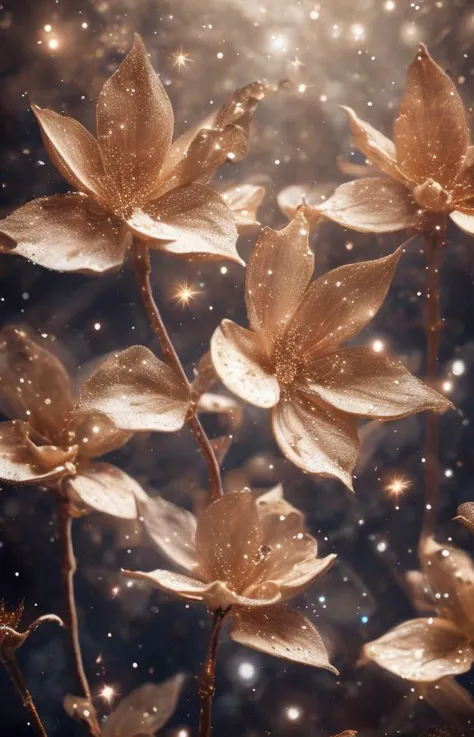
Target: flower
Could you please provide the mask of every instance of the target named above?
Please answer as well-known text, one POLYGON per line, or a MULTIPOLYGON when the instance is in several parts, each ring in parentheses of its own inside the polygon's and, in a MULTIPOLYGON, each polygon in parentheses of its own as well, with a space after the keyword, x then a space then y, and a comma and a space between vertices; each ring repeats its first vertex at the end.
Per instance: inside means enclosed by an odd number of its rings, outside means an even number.
MULTIPOLYGON (((184 677, 179 674, 161 684, 146 683, 137 688, 121 701, 108 716, 101 730, 102 737, 153 737, 168 721, 175 711, 183 683, 184 677)), ((86 699, 69 695, 64 698, 64 708, 70 717, 90 724, 92 719, 97 719, 95 707, 86 699)))
POLYGON ((121 266, 133 235, 146 241, 150 248, 190 257, 228 258, 242 263, 235 247, 237 233, 232 214, 222 197, 206 185, 216 168, 228 160, 238 161, 245 155, 248 145, 249 123, 258 102, 265 94, 266 86, 256 82, 236 91, 222 108, 172 143, 174 121, 171 104, 163 85, 151 66, 141 38, 136 34, 132 50, 100 91, 97 106, 97 140, 76 120, 36 106, 33 110, 41 128, 44 145, 53 163, 72 186, 80 192, 36 199, 19 208, 0 223, 0 251, 21 255, 43 266, 60 271, 77 271, 85 273, 102 273, 121 266))
POLYGON ((0 662, 5 662, 11 659, 17 649, 22 646, 31 634, 42 625, 46 623, 54 623, 64 628, 64 623, 57 615, 51 614, 43 615, 39 617, 24 631, 20 631, 19 628, 23 617, 24 609, 23 603, 13 610, 8 610, 0 599, 0 662))
POLYGON ((352 489, 352 473, 358 453, 357 417, 395 419, 428 409, 444 410, 452 405, 449 401, 411 375, 401 363, 364 347, 340 348, 340 344, 360 332, 379 310, 390 284, 402 250, 382 259, 342 266, 310 283, 315 258, 308 247, 308 226, 300 211, 293 221, 279 232, 264 227, 248 265, 246 276, 246 301, 250 330, 225 319, 214 332, 211 342, 211 355, 217 373, 227 388, 251 404, 272 410, 272 427, 277 442, 286 457, 305 471, 338 478, 352 489))
POLYGON ((202 511, 197 519, 190 513, 159 498, 140 504, 140 510, 149 534, 160 551, 186 574, 159 569, 149 573, 124 571, 125 575, 143 580, 165 591, 188 600, 201 601, 212 611, 229 609, 228 617, 231 621, 230 637, 236 642, 275 656, 337 672, 329 663, 325 646, 317 630, 302 614, 285 606, 285 602, 304 591, 334 563, 336 556, 330 555, 322 559, 316 558, 318 544, 305 530, 302 514, 285 501, 278 487, 256 500, 249 489, 227 493, 202 511))
POLYGON ((421 561, 426 583, 424 587, 431 594, 431 607, 439 616, 410 620, 402 623, 378 639, 366 644, 364 650, 365 658, 375 662, 380 666, 401 678, 420 683, 431 683, 446 677, 459 675, 470 670, 474 659, 474 565, 469 555, 452 545, 441 545, 430 537, 422 547, 421 561))
POLYGON ((457 515, 454 519, 459 521, 466 526, 469 531, 474 532, 474 502, 467 502, 458 506, 457 511, 457 515))
POLYGON ((262 202, 265 195, 265 188, 261 186, 250 184, 242 184, 240 185, 235 185, 226 189, 221 193, 223 198, 234 214, 234 220, 239 233, 245 233, 259 225, 257 218, 257 212, 262 202))
POLYGON ((61 483, 71 501, 92 509, 124 518, 136 518, 136 500, 146 495, 139 485, 120 469, 108 463, 91 462, 97 457, 123 446, 134 433, 147 430, 174 431, 183 427, 189 404, 189 390, 181 384, 169 367, 160 361, 145 347, 134 346, 106 359, 83 385, 79 401, 75 403, 69 377, 64 366, 56 357, 28 335, 23 327, 6 327, 0 333, 0 395, 7 404, 8 415, 20 418, 0 423, 0 480, 16 484, 38 484, 55 488, 61 483))
POLYGON ((310 208, 312 217, 323 216, 345 227, 368 233, 386 233, 406 229, 431 230, 449 215, 458 226, 469 233, 474 234, 474 200, 473 151, 463 103, 452 81, 433 60, 424 45, 420 46, 415 58, 409 67, 406 86, 395 123, 393 142, 370 124, 360 119, 351 108, 343 107, 348 116, 354 142, 371 163, 381 171, 384 176, 371 176, 342 184, 325 202, 310 208))

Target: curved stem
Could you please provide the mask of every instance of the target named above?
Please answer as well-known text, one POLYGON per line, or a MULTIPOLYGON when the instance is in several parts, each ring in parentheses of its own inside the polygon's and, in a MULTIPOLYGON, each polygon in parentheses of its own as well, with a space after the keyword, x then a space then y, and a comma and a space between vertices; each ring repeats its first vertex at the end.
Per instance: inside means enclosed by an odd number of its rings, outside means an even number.
MULTIPOLYGON (((440 273, 443 246, 445 242, 446 226, 445 221, 426 239, 427 287, 426 285, 425 318, 426 348, 427 352, 426 363, 426 377, 427 383, 433 386, 436 382, 438 377, 438 366, 440 335, 442 324, 439 307, 440 273)), ((433 411, 428 411, 426 422, 425 451, 425 504, 420 542, 422 545, 426 538, 434 534, 436 525, 439 489, 439 467, 438 454, 439 414, 433 411)))
POLYGON ((2 652, 0 655, 0 661, 8 674, 23 705, 27 709, 33 730, 38 737, 47 737, 46 731, 42 723, 34 703, 30 692, 24 680, 23 675, 17 661, 13 650, 8 653, 2 652))
MULTIPOLYGON (((133 246, 133 254, 132 263, 144 308, 151 326, 159 342, 166 360, 169 365, 186 385, 190 387, 187 377, 162 319, 160 311, 154 299, 150 278, 151 269, 149 255, 147 247, 136 239, 133 246)), ((196 440, 206 465, 208 477, 210 501, 214 501, 223 495, 219 464, 210 441, 206 434, 194 409, 188 416, 187 421, 196 440)))
MULTIPOLYGON (((85 671, 83 661, 80 643, 78 618, 74 588, 74 576, 77 567, 74 553, 72 537, 72 518, 70 514, 68 501, 59 491, 57 495, 57 515, 58 535, 61 559, 60 563, 61 569, 61 577, 64 600, 64 622, 70 636, 76 678, 82 691, 82 696, 92 703, 92 695, 85 671)), ((96 719, 92 719, 88 724, 91 734, 95 737, 100 737, 101 731, 96 719)))
POLYGON ((199 718, 198 737, 210 737, 212 720, 212 706, 215 689, 215 679, 216 659, 218 640, 219 635, 224 619, 230 608, 225 610, 219 609, 214 612, 212 627, 208 643, 206 655, 201 674, 198 680, 198 687, 200 702, 200 711, 199 718))

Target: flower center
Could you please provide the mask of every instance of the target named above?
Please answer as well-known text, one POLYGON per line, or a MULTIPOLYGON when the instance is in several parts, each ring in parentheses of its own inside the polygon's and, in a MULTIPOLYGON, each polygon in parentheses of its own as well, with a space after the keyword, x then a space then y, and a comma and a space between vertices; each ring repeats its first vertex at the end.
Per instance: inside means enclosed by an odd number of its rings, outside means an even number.
POLYGON ((273 350, 274 367, 273 368, 274 374, 283 392, 293 384, 299 368, 300 363, 297 357, 297 347, 288 335, 276 344, 273 350))
POLYGON ((417 185, 413 191, 414 196, 416 201, 423 209, 435 212, 448 212, 453 209, 452 195, 447 191, 437 182, 431 178, 426 180, 423 184, 417 185))

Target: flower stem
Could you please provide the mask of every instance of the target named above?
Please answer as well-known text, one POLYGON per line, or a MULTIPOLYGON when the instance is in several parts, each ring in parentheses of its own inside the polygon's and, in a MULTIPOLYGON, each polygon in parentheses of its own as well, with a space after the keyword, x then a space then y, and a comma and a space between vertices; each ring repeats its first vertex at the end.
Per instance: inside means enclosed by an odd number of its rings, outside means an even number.
MULTIPOLYGON (((440 282, 440 272, 442 257, 442 249, 445 242, 446 224, 444 221, 426 240, 425 248, 427 268, 427 278, 425 307, 426 359, 426 381, 432 386, 436 384, 438 377, 438 368, 440 333, 442 325, 439 304, 440 282)), ((439 414, 433 411, 428 411, 426 421, 425 450, 425 504, 420 542, 421 546, 426 539, 434 534, 436 525, 438 506, 439 484, 438 438, 439 432, 439 414)))
POLYGON ((211 732, 212 712, 212 706, 215 689, 215 679, 216 659, 218 640, 219 635, 224 619, 230 608, 225 610, 219 609, 214 612, 211 632, 208 643, 205 662, 198 680, 198 686, 200 702, 200 711, 199 718, 198 737, 210 737, 211 732))
MULTIPOLYGON (((159 309, 154 299, 150 278, 151 268, 149 255, 147 247, 136 239, 134 242, 132 263, 144 308, 151 326, 159 342, 167 363, 187 386, 190 387, 188 379, 165 326, 159 309)), ((198 445, 206 465, 208 477, 210 501, 215 501, 223 494, 219 464, 210 441, 203 428, 194 408, 187 417, 187 421, 198 445)))
POLYGON ((33 730, 38 737, 47 737, 46 731, 42 723, 34 703, 30 692, 25 682, 20 668, 16 659, 14 649, 7 652, 3 651, 0 655, 0 661, 8 674, 23 705, 27 709, 33 730))
MULTIPOLYGON (((85 671, 80 644, 78 618, 74 588, 74 575, 77 569, 72 540, 72 517, 70 513, 68 502, 59 489, 57 496, 57 520, 61 562, 61 577, 64 600, 64 622, 70 636, 76 678, 81 688, 83 697, 92 703, 92 695, 85 671)), ((89 731, 93 737, 100 737, 101 730, 96 720, 92 718, 88 723, 89 731)))

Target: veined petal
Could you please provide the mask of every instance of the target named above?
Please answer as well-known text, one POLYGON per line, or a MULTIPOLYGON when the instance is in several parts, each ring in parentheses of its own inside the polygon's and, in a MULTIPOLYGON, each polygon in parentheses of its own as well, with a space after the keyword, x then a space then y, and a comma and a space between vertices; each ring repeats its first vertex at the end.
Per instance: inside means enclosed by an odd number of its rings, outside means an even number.
MULTIPOLYGON (((305 591, 318 579, 332 567, 337 558, 337 554, 331 554, 323 558, 312 558, 300 563, 295 563, 293 568, 280 578, 278 582, 283 601, 287 601, 305 591)), ((287 554, 286 558, 288 563, 291 556, 287 554)))
POLYGON ((310 621, 297 611, 280 606, 275 606, 267 609, 237 611, 232 618, 231 639, 240 644, 280 658, 328 670, 337 675, 338 671, 329 663, 327 650, 319 633, 310 621))
POLYGON ((89 509, 123 519, 134 519, 138 518, 137 503, 145 498, 146 494, 140 485, 133 479, 120 469, 108 463, 92 463, 81 468, 77 476, 67 479, 66 486, 68 493, 73 501, 78 501, 89 509))
POLYGON ((0 222, 0 250, 2 250, 2 234, 9 240, 5 247, 5 252, 14 255, 20 255, 39 265, 56 271, 77 272, 88 274, 98 274, 117 269, 122 265, 126 251, 132 241, 126 226, 116 218, 110 217, 87 197, 80 194, 64 194, 45 198, 38 198, 20 207, 0 222), (13 241, 15 248, 11 247, 13 241))
POLYGON ((269 342, 270 346, 283 334, 304 294, 312 275, 314 267, 314 256, 309 248, 308 237, 308 224, 303 214, 299 212, 291 223, 281 230, 277 231, 267 227, 262 230, 248 263, 246 274, 245 297, 248 317, 252 330, 262 333, 264 340, 269 342))
POLYGON ((84 384, 81 390, 79 408, 81 412, 99 412, 107 416, 118 428, 132 432, 147 431, 174 432, 183 427, 190 402, 189 389, 169 367, 144 346, 133 346, 125 350, 108 357, 84 384))
POLYGON ((141 580, 154 587, 159 588, 167 593, 178 596, 185 599, 195 601, 203 601, 209 588, 209 584, 190 577, 183 574, 162 569, 158 569, 150 572, 146 572, 123 570, 121 571, 126 577, 141 580))
POLYGON ((474 235, 474 212, 464 212, 460 210, 457 210, 451 213, 450 212, 450 217, 457 226, 461 228, 465 232, 474 235))
POLYGON ((298 345, 298 352, 309 359, 334 350, 344 341, 358 334, 372 319, 381 307, 392 281, 403 247, 401 247, 391 255, 374 260, 345 265, 329 272, 312 283, 295 313, 287 334, 291 344, 298 345))
POLYGON ((142 39, 136 33, 133 47, 117 70, 105 83, 99 95, 97 106, 97 136, 105 170, 116 187, 114 209, 120 211, 132 205, 143 203, 156 188, 163 163, 172 141, 174 119, 170 100, 158 76, 151 66, 142 39))
POLYGON ((394 143, 377 129, 357 116, 353 109, 347 106, 341 106, 348 117, 350 128, 355 146, 367 157, 367 159, 381 170, 396 179, 403 179, 398 171, 396 161, 396 151, 394 143))
POLYGON ((365 657, 399 677, 414 682, 433 682, 447 676, 461 674, 470 670, 474 656, 474 651, 464 635, 450 622, 441 618, 420 618, 402 623, 380 638, 365 645, 364 652, 365 657))
POLYGON ((315 402, 313 397, 299 393, 288 399, 281 400, 272 412, 272 425, 275 438, 283 454, 293 463, 307 472, 339 479, 352 491, 352 474, 357 458, 359 446, 356 419, 329 406, 315 402))
POLYGON ((154 498, 147 498, 139 506, 140 515, 143 520, 148 534, 151 540, 160 553, 170 560, 173 564, 187 572, 191 572, 196 564, 195 536, 197 521, 195 517, 191 512, 168 501, 159 496, 154 498))
POLYGON ((106 208, 108 199, 105 187, 105 174, 101 155, 97 141, 79 122, 72 118, 47 109, 43 109, 33 104, 32 109, 40 126, 45 148, 51 160, 62 175, 73 187, 97 200, 102 206, 106 208))
POLYGON ((18 421, 0 423, 0 480, 15 484, 43 484, 64 474, 64 467, 49 469, 39 462, 38 455, 34 453, 28 434, 29 429, 28 424, 18 421))
POLYGON ((344 348, 320 358, 315 358, 300 381, 302 386, 319 396, 323 401, 342 411, 358 416, 385 419, 396 419, 427 410, 443 411, 452 407, 452 403, 436 391, 415 377, 400 363, 365 347, 344 348))
POLYGON ((408 229, 420 227, 421 223, 420 209, 410 192, 405 186, 396 181, 377 177, 369 177, 341 184, 329 198, 318 207, 317 212, 344 227, 366 233, 388 233, 408 229))
POLYGON ((257 218, 258 210, 265 196, 265 187, 249 184, 241 184, 229 188, 222 192, 221 195, 233 213, 236 226, 239 233, 243 233, 259 225, 257 218))
POLYGON ((470 143, 470 136, 463 104, 454 84, 430 56, 425 46, 421 44, 414 61, 409 65, 405 91, 399 107, 398 117, 395 123, 394 138, 399 168, 407 177, 421 184, 430 178, 448 188, 461 169, 470 143))
POLYGON ((67 418, 73 407, 73 401, 69 376, 60 360, 40 344, 39 335, 36 341, 24 326, 7 326, 0 333, 0 395, 6 400, 13 415, 25 421, 40 434, 53 443, 59 440, 67 418))
POLYGON ((199 516, 196 531, 196 553, 200 572, 205 580, 226 582, 233 590, 242 591, 256 565, 256 561, 262 541, 262 532, 256 503, 250 490, 245 489, 241 491, 227 493, 204 509, 199 516))
POLYGON ((211 339, 211 354, 213 363, 217 373, 227 388, 241 398, 257 406, 267 408, 274 406, 278 401, 280 392, 277 378, 264 368, 266 360, 259 337, 250 331, 243 328, 229 320, 223 320, 216 329, 211 339))
POLYGON ((458 506, 457 511, 456 517, 454 519, 459 521, 463 524, 472 532, 474 532, 474 502, 467 502, 458 506))
POLYGON ((243 264, 236 250, 237 232, 232 213, 221 196, 205 185, 193 183, 166 193, 158 199, 147 203, 140 209, 134 210, 127 222, 131 229, 152 248, 169 253, 193 258, 229 259, 243 264))

